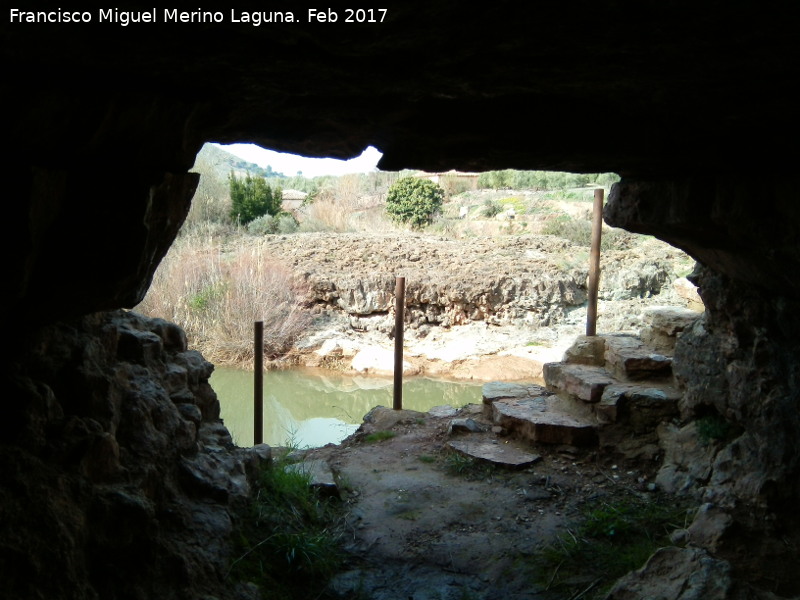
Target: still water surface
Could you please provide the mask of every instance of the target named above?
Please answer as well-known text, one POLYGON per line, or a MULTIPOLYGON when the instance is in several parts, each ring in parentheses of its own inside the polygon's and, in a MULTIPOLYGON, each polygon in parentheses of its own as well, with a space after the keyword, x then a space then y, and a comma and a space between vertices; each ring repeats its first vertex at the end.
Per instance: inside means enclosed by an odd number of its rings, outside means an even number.
MULTIPOLYGON (((282 371, 266 371, 264 375, 264 442, 271 445, 283 445, 289 440, 301 447, 315 447, 339 442, 357 429, 366 413, 377 405, 392 407, 392 379, 386 378, 350 376, 314 370, 286 370, 282 371)), ((253 444, 253 372, 216 367, 210 381, 218 396, 224 421, 238 446, 248 446, 253 444)), ((435 406, 447 404, 455 407, 481 402, 481 384, 417 378, 408 378, 403 383, 403 408, 426 411, 435 406)))

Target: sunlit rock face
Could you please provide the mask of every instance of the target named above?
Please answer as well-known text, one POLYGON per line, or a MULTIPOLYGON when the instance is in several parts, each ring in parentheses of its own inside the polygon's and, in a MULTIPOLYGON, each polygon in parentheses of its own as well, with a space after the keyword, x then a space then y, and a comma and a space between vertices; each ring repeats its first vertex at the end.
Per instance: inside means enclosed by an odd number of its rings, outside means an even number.
MULTIPOLYGON (((120 583, 146 585, 136 574, 175 564, 185 583, 195 569, 180 562, 170 535, 209 539, 205 524, 159 516, 160 530, 152 529, 158 503, 195 478, 190 468, 182 484, 161 474, 176 474, 186 455, 194 455, 201 425, 215 416, 157 391, 157 374, 145 368, 136 403, 120 388, 116 373, 158 359, 160 334, 145 327, 140 333, 110 334, 105 316, 63 322, 96 311, 135 305, 186 215, 197 178, 187 172, 204 141, 252 141, 284 151, 349 158, 371 144, 384 151, 383 169, 484 170, 509 167, 622 173, 605 216, 609 223, 661 237, 685 249, 705 265, 696 278, 708 312, 676 348, 676 369, 685 386, 684 419, 716 415, 734 428, 710 455, 697 494, 734 514, 736 519, 706 519, 718 529, 692 538, 734 566, 731 577, 788 596, 800 592, 794 569, 785 569, 786 548, 798 547, 796 520, 784 511, 798 497, 797 338, 798 206, 792 186, 800 119, 795 89, 800 69, 795 22, 781 9, 757 3, 681 2, 647 6, 589 0, 570 3, 494 3, 472 11, 461 2, 409 3, 390 8, 383 24, 308 24, 306 11, 296 11, 300 23, 287 25, 211 24, 140 26, 1 23, 6 157, 3 162, 5 286, 0 305, 4 328, 20 344, 30 344, 42 322, 80 346, 101 346, 113 357, 71 362, 57 343, 47 343, 39 354, 23 351, 5 375, 12 423, 3 440, 4 573, 26 569, 46 597, 103 597, 122 555, 103 552, 119 538, 137 559, 120 583), (33 532, 50 553, 25 554, 19 532, 33 532), (133 476, 132 489, 121 494, 97 491, 110 479, 133 476), (132 409, 152 396, 160 408, 146 418, 132 409), (59 563, 62 577, 47 578, 51 558, 59 563), (132 452, 146 455, 132 472, 127 461, 132 452), (146 531, 154 531, 154 544, 138 545, 146 531), (46 479, 48 494, 35 493, 35 482, 46 479)), ((182 589, 180 583, 157 570, 163 589, 182 589)), ((204 574, 218 583, 218 554, 204 574)), ((143 588, 124 597, 155 597, 154 589, 143 588)))

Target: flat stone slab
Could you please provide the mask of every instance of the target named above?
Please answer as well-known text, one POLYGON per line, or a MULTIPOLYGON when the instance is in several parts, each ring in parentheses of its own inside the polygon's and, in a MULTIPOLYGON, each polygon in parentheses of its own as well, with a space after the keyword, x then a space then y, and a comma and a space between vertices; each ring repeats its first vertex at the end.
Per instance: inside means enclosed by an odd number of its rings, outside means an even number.
POLYGON ((595 366, 559 363, 546 363, 543 370, 544 378, 549 389, 566 393, 585 402, 600 402, 604 388, 616 382, 605 369, 595 366))
POLYGON ((502 400, 493 404, 493 421, 498 425, 534 443, 539 443, 581 446, 592 446, 597 444, 598 439, 594 424, 560 411, 549 405, 547 399, 543 397, 502 400))
POLYGON ((497 465, 514 468, 522 468, 533 464, 541 459, 539 455, 527 452, 505 443, 499 442, 464 440, 449 441, 448 446, 462 454, 497 465))
POLYGON ((310 477, 309 485, 325 495, 335 496, 339 496, 339 490, 332 471, 325 460, 308 460, 284 466, 287 471, 302 473, 310 477))
POLYGON ((605 359, 607 368, 617 376, 623 379, 637 380, 660 377, 666 377, 671 375, 672 358, 656 352, 637 337, 626 335, 610 335, 605 337, 605 359))

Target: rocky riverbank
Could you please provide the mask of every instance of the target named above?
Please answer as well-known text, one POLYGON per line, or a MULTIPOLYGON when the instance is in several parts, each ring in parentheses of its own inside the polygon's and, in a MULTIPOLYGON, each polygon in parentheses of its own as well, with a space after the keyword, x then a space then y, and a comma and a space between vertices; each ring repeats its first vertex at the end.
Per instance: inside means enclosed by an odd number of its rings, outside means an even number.
MULTIPOLYGON (((280 364, 326 367, 349 372, 387 374, 393 370, 394 288, 396 275, 406 277, 405 373, 482 380, 540 378, 542 364, 559 359, 567 346, 585 329, 588 265, 588 249, 555 236, 530 234, 458 239, 408 233, 376 234, 314 234, 276 235, 252 241, 263 253, 291 269, 308 294, 305 309, 313 315, 313 324, 280 364)), ((599 327, 602 331, 639 331, 644 307, 655 305, 689 306, 682 287, 687 282, 679 277, 690 269, 691 262, 683 253, 654 239, 639 237, 621 247, 604 252, 600 294, 599 327)))

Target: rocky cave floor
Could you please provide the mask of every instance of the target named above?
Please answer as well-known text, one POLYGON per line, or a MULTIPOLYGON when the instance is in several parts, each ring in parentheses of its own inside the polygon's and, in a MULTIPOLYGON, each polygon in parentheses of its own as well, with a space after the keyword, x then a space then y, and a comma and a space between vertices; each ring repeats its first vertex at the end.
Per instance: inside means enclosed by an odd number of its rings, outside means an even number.
MULTIPOLYGON (((304 461, 322 460, 331 466, 343 500, 343 543, 347 556, 345 570, 334 579, 328 591, 333 598, 411 599, 415 600, 592 598, 611 582, 590 565, 582 575, 558 572, 561 565, 542 566, 535 560, 547 546, 559 546, 559 536, 580 536, 579 520, 588 509, 622 510, 634 503, 680 506, 681 502, 657 490, 653 482, 660 461, 625 461, 596 449, 581 449, 569 446, 532 445, 488 431, 476 433, 447 433, 453 417, 407 411, 395 412, 386 409, 378 424, 366 424, 343 443, 306 451, 304 461), (518 470, 464 458, 446 446, 448 441, 466 436, 502 445, 517 446, 540 457, 531 465, 518 470), (376 440, 368 432, 391 431, 384 439, 376 440)), ((481 422, 480 405, 467 405, 458 413, 481 422)), ((688 525, 695 509, 689 508, 675 530, 688 525)))

